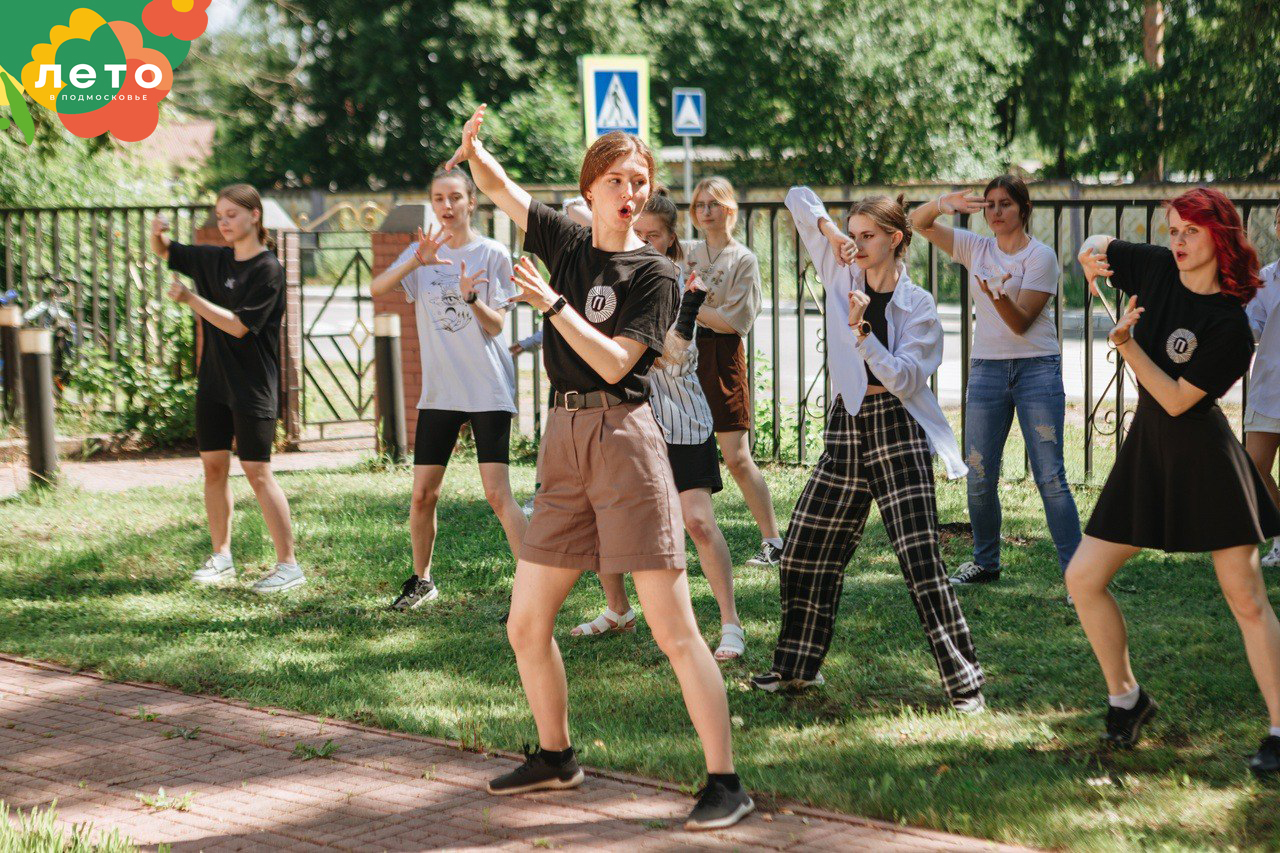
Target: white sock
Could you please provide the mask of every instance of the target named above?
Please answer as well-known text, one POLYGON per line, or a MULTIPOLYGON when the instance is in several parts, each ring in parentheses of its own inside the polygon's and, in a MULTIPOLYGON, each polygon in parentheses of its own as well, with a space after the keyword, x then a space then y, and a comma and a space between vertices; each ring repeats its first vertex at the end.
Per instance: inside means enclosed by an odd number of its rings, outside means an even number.
POLYGON ((214 565, 217 569, 224 569, 233 565, 233 560, 231 554, 229 553, 216 553, 212 554, 212 558, 214 565))
POLYGON ((774 538, 765 538, 763 541, 771 545, 776 549, 781 550, 783 547, 783 541, 779 536, 774 538))
POLYGON ((1269 731, 1270 736, 1280 737, 1280 726, 1272 726, 1269 731))
POLYGON ((292 563, 278 562, 276 563, 277 569, 286 569, 297 570, 300 568, 296 562, 292 563))
POLYGON ((1119 695, 1108 695, 1109 705, 1127 710, 1131 710, 1137 705, 1140 692, 1140 686, 1136 685, 1129 691, 1119 695))

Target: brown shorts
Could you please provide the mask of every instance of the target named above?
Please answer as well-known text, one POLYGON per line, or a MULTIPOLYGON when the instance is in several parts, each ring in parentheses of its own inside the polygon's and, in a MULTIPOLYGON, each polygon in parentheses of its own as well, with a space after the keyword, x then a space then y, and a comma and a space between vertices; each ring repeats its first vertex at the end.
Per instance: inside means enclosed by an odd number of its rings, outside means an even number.
POLYGON ((749 378, 743 338, 731 333, 718 333, 699 327, 696 337, 698 349, 697 375, 712 412, 714 432, 742 431, 750 428, 751 416, 749 378))
POLYGON ((550 410, 539 453, 538 468, 540 486, 520 553, 520 559, 548 566, 615 574, 643 570, 686 568, 683 518, 663 435, 648 403, 569 411, 557 407, 550 410))

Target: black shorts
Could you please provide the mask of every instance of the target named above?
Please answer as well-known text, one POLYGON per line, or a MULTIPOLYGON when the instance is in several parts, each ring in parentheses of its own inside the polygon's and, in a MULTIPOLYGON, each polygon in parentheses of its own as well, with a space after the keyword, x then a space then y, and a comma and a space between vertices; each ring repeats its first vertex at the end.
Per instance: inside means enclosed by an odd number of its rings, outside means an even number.
POLYGON ((713 494, 723 489, 716 442, 714 434, 700 444, 689 445, 667 444, 667 452, 674 476, 677 493, 699 488, 708 488, 713 494))
POLYGON ((277 419, 257 417, 234 411, 224 403, 208 399, 197 392, 196 405, 196 436, 200 452, 231 450, 234 442, 237 455, 241 461, 269 461, 276 433, 277 419))
POLYGON ((509 464, 509 448, 512 414, 504 411, 470 412, 433 409, 419 409, 415 439, 414 464, 447 466, 457 441, 462 426, 469 421, 476 446, 478 462, 509 464))

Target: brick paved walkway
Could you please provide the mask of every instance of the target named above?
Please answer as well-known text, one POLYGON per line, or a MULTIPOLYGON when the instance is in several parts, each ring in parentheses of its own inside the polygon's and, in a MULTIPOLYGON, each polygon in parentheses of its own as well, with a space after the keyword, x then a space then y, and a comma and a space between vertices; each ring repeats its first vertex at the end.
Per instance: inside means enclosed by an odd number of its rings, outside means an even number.
POLYGON ((693 801, 669 785, 594 770, 578 791, 496 798, 485 793, 484 781, 514 765, 511 757, 470 753, 443 741, 393 733, 209 697, 192 696, 154 685, 113 682, 51 666, 0 655, 0 797, 18 810, 49 806, 55 799, 62 824, 91 822, 97 830, 118 829, 142 845, 173 844, 173 851, 287 849, 408 850, 487 848, 603 849, 625 843, 628 849, 923 850, 1012 850, 974 840, 797 808, 758 813, 733 829, 707 834, 684 833, 678 825, 693 801), (174 798, 193 793, 187 810, 148 808, 138 795, 155 796, 160 788, 174 798), (290 756, 297 743, 318 747, 331 739, 338 749, 330 758, 305 761, 290 756), (176 734, 198 729, 194 740, 176 734))
MULTIPOLYGON (((202 474, 198 456, 185 457, 135 458, 81 461, 62 460, 61 467, 63 482, 91 491, 114 492, 145 486, 179 485, 200 481, 202 474)), ((278 472, 346 467, 371 456, 372 450, 324 450, 274 454, 272 459, 274 471, 278 472)), ((25 460, 13 460, 0 464, 0 500, 26 487, 28 476, 25 460)), ((232 475, 241 477, 242 473, 238 460, 232 462, 232 475)))

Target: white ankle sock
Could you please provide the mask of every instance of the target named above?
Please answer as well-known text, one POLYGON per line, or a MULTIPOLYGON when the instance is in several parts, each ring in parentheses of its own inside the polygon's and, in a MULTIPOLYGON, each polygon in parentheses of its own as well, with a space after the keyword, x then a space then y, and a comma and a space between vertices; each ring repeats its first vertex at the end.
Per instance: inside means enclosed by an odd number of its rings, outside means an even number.
POLYGON ((222 569, 227 567, 233 565, 233 560, 230 553, 213 553, 212 557, 215 567, 222 569))
POLYGON ((782 550, 783 546, 783 540, 779 537, 777 538, 765 538, 763 541, 771 545, 776 549, 782 550))
POLYGON ((1140 693, 1140 689, 1137 684, 1129 691, 1119 695, 1108 695, 1109 705, 1127 710, 1132 710, 1138 702, 1140 693))
POLYGON ((1270 736, 1280 737, 1280 726, 1272 726, 1269 731, 1270 736))

